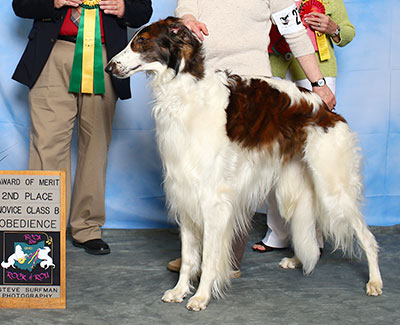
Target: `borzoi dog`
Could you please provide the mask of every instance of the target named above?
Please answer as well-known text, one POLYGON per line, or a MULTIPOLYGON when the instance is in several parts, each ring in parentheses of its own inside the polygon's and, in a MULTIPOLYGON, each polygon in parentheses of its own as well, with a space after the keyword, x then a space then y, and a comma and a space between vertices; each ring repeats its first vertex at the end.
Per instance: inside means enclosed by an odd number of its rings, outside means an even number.
POLYGON ((149 72, 153 77, 151 83, 155 99, 153 110, 156 126, 156 135, 164 170, 164 185, 170 214, 179 221, 182 245, 182 263, 178 282, 174 288, 166 291, 161 300, 168 302, 182 302, 191 290, 191 281, 201 274, 197 292, 188 301, 187 308, 196 312, 206 308, 212 294, 217 297, 221 295, 229 282, 232 265, 232 240, 235 234, 247 231, 253 211, 264 201, 270 190, 275 191, 280 212, 290 225, 295 258, 282 261, 282 267, 292 267, 301 262, 305 275, 312 272, 320 256, 315 233, 317 223, 325 236, 333 241, 335 247, 352 253, 354 237, 367 255, 369 270, 369 281, 366 286, 366 294, 374 296, 382 294, 382 283, 378 263, 378 247, 374 237, 364 222, 359 206, 362 195, 360 168, 361 161, 356 137, 341 116, 330 111, 316 94, 297 87, 290 81, 238 76, 222 71, 210 71, 205 69, 202 45, 178 19, 170 17, 146 27, 137 32, 127 47, 109 62, 105 70, 118 78, 126 78, 140 71, 149 72))

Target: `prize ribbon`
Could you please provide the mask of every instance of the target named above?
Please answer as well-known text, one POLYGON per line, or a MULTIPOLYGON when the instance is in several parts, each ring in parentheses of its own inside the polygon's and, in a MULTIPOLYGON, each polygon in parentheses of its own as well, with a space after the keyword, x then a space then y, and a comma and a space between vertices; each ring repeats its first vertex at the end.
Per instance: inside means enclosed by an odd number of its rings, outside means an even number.
POLYGON ((75 93, 104 94, 105 90, 101 38, 100 21, 99 8, 98 4, 100 0, 85 0, 82 5, 81 15, 77 37, 70 82, 69 91, 75 93))
MULTIPOLYGON (((302 2, 299 10, 301 19, 304 25, 304 26, 308 27, 308 24, 304 20, 305 15, 313 12, 317 12, 325 14, 325 8, 321 0, 307 0, 302 2)), ((318 51, 321 61, 324 61, 330 58, 328 43, 325 34, 315 31, 317 45, 318 47, 318 51)))

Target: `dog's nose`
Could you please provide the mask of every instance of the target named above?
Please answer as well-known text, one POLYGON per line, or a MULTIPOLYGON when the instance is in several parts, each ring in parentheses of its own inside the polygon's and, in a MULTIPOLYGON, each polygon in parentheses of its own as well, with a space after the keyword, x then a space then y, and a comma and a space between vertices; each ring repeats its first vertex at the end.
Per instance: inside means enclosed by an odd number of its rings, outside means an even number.
POLYGON ((105 72, 106 72, 111 75, 112 75, 113 71, 115 65, 113 61, 110 61, 105 68, 105 72))

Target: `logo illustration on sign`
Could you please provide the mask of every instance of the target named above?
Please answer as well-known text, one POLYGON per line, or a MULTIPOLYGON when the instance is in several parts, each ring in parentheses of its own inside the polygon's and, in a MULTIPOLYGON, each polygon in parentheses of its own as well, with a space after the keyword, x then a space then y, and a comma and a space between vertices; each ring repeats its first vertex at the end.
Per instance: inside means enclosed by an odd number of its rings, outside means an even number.
POLYGON ((45 243, 52 244, 52 239, 50 236, 46 241, 44 240, 40 241, 36 243, 37 240, 41 240, 43 236, 42 234, 25 234, 25 239, 27 239, 29 243, 23 242, 14 242, 14 252, 8 257, 7 261, 8 262, 4 261, 0 264, 2 268, 7 269, 10 267, 25 270, 31 271, 39 264, 41 268, 46 269, 50 267, 56 268, 53 262, 53 258, 48 254, 51 252, 51 248, 49 246, 45 246, 45 243))
POLYGON ((41 232, 4 232, 3 236, 5 244, 4 249, 0 257, 1 265, 3 273, 0 277, 4 284, 28 285, 43 284, 54 284, 53 270, 59 262, 59 258, 54 259, 53 252, 53 237, 47 233, 41 232))

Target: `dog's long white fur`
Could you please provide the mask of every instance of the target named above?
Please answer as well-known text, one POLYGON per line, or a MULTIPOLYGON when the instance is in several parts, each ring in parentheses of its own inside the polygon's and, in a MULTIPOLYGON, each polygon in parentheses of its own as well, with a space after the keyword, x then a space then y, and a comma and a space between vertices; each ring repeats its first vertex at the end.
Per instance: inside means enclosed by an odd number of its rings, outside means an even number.
MULTIPOLYGON (((295 258, 282 260, 282 267, 292 267, 302 263, 304 272, 308 274, 313 271, 319 258, 319 250, 316 239, 315 226, 317 222, 326 237, 332 239, 335 247, 351 253, 355 237, 366 253, 370 271, 370 277, 367 287, 367 295, 381 295, 382 282, 378 265, 378 246, 363 219, 359 206, 362 199, 361 158, 356 136, 351 132, 347 124, 340 122, 327 130, 314 126, 308 128, 304 156, 284 164, 280 155, 279 144, 275 143, 268 150, 264 148, 246 149, 228 138, 226 130, 226 108, 229 98, 227 73, 207 71, 204 79, 198 80, 188 73, 176 73, 160 63, 149 63, 141 60, 140 55, 129 50, 129 45, 126 50, 112 60, 126 76, 139 71, 151 71, 154 75, 151 85, 155 99, 153 110, 156 123, 156 135, 164 170, 164 185, 170 214, 180 222, 182 246, 182 264, 178 283, 174 288, 165 292, 162 300, 170 302, 181 302, 191 289, 191 280, 201 273, 201 279, 196 293, 189 301, 187 307, 193 310, 205 309, 213 293, 217 297, 221 296, 229 282, 232 265, 232 239, 234 235, 248 229, 251 214, 260 203, 264 201, 270 189, 275 190, 279 209, 282 215, 290 224, 295 258), (129 68, 139 66, 133 73, 129 68)), ((267 79, 271 86, 287 93, 293 101, 303 98, 314 104, 316 111, 322 100, 315 94, 301 93, 291 82, 267 79)))
POLYGON ((203 309, 208 302, 210 289, 215 296, 220 296, 229 280, 229 273, 231 269, 231 244, 233 232, 240 232, 247 228, 250 214, 265 198, 269 189, 274 187, 282 216, 291 224, 292 239, 296 257, 302 262, 304 272, 308 274, 312 272, 319 258, 319 249, 316 241, 315 226, 317 222, 325 235, 333 239, 335 247, 352 252, 354 236, 358 237, 372 267, 367 291, 370 295, 379 293, 381 283, 377 260, 377 243, 367 228, 358 207, 361 197, 360 156, 355 137, 346 124, 341 122, 326 132, 320 128, 309 128, 304 160, 295 160, 283 166, 277 143, 274 152, 245 149, 230 141, 225 133, 226 117, 224 109, 227 104, 228 92, 225 86, 225 74, 208 75, 203 81, 196 81, 188 75, 178 76, 167 83, 156 77, 152 83, 156 98, 154 109, 158 142, 165 172, 165 188, 170 209, 173 215, 178 216, 181 223, 182 249, 182 265, 180 278, 176 287, 165 294, 164 300, 180 301, 189 291, 189 282, 201 269, 202 275, 200 285, 196 294, 189 303, 192 309, 203 309))

